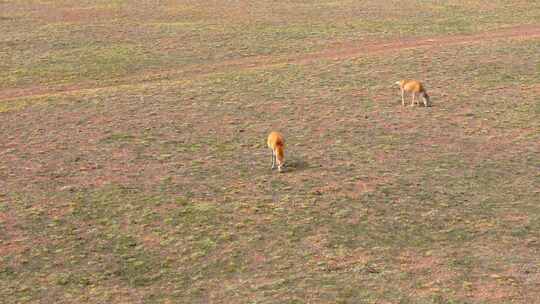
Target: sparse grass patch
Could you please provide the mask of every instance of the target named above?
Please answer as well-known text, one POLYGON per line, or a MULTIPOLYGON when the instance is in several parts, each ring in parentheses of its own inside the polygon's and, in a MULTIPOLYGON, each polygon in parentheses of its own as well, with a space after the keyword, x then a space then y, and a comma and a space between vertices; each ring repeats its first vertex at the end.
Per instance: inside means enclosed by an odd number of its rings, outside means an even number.
POLYGON ((390 51, 337 60, 316 53, 342 43, 473 32, 535 21, 539 6, 529 1, 516 1, 510 8, 505 1, 428 1, 407 3, 399 11, 391 1, 325 1, 227 3, 167 3, 151 10, 141 3, 63 2, 1 2, 0 23, 7 26, 0 36, 0 66, 9 72, 0 77, 0 87, 19 86, 26 91, 0 103, 0 288, 0 296, 6 303, 65 302, 98 303, 463 303, 534 303, 538 296, 540 209, 537 202, 538 124, 539 43, 535 40, 503 39, 480 43, 390 51), (423 80, 433 100, 433 107, 402 108, 395 81, 403 77, 423 80), (285 133, 288 168, 283 174, 270 170, 270 155, 264 140, 272 128, 285 133), (75 20, 72 30, 53 13, 97 6, 117 16, 108 23, 103 18, 75 20), (56 93, 31 87, 67 84, 56 93), (258 55, 251 65, 240 58, 258 55), (312 61, 295 57, 309 51, 312 61), (44 31, 28 30, 38 23, 44 31), (35 9, 21 12, 24 5, 35 9))

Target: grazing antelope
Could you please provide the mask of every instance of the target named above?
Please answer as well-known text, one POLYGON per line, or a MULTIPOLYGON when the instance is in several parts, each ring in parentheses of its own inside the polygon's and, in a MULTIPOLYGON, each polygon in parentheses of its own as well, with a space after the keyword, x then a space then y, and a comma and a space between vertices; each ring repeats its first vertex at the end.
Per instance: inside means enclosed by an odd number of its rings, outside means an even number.
POLYGON ((422 97, 424 104, 426 107, 430 105, 430 98, 421 82, 416 80, 401 80, 396 82, 400 87, 402 98, 402 106, 405 106, 405 102, 404 97, 405 92, 409 92, 412 93, 412 102, 410 106, 414 106, 415 102, 419 104, 417 96, 422 97))
POLYGON ((277 162, 279 172, 282 172, 282 168, 284 165, 284 139, 282 134, 278 132, 272 131, 268 136, 267 143, 268 147, 272 150, 272 169, 274 169, 277 162))

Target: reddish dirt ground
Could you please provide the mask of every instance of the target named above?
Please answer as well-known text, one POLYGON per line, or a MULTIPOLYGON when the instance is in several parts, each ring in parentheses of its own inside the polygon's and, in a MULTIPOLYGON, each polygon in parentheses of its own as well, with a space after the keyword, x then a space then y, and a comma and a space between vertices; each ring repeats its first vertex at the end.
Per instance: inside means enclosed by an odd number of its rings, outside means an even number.
POLYGON ((17 88, 0 91, 0 102, 20 98, 36 97, 53 94, 67 93, 90 89, 98 89, 115 87, 119 85, 162 80, 173 76, 202 75, 232 68, 258 68, 266 66, 282 64, 308 64, 320 60, 341 60, 359 57, 363 55, 409 49, 430 48, 437 48, 449 46, 472 44, 502 39, 531 39, 540 38, 540 25, 522 25, 494 31, 465 35, 425 37, 419 38, 405 38, 383 41, 367 41, 341 42, 333 44, 327 49, 316 53, 306 54, 299 56, 291 56, 276 60, 275 57, 265 56, 259 56, 225 61, 217 65, 184 69, 178 69, 167 71, 152 71, 132 77, 117 79, 114 85, 99 86, 94 83, 86 83, 52 86, 36 86, 24 88, 17 88))
MULTIPOLYGON (((102 188, 108 184, 135 185, 150 188, 166 185, 161 179, 172 172, 170 184, 177 186, 182 184, 177 177, 189 185, 196 185, 195 177, 187 174, 185 159, 162 162, 149 156, 160 156, 167 152, 158 149, 167 140, 174 143, 187 139, 169 126, 167 122, 196 121, 201 108, 186 106, 182 112, 173 112, 159 99, 142 106, 128 98, 119 102, 109 100, 107 110, 58 108, 53 111, 44 108, 5 114, 6 126, 18 126, 6 140, 1 156, 5 158, 10 179, 0 180, 0 189, 20 189, 38 193, 45 189, 63 194, 82 188, 102 188), (114 135, 133 135, 137 139, 144 138, 145 130, 161 139, 154 146, 146 147, 140 156, 136 152, 137 145, 123 146, 122 140, 106 143, 114 135)), ((289 63, 305 65, 322 60, 344 60, 367 55, 413 49, 440 49, 450 46, 478 44, 498 40, 521 40, 540 38, 540 26, 529 25, 470 35, 442 36, 365 42, 360 41, 337 43, 320 52, 286 57, 259 56, 170 70, 154 71, 148 70, 140 75, 116 79, 106 83, 91 82, 56 86, 36 86, 0 91, 0 102, 56 94, 76 94, 91 90, 143 83, 176 80, 185 76, 201 77, 217 71, 258 68, 289 63)), ((285 175, 280 178, 292 185, 312 180, 332 181, 321 185, 313 184, 314 194, 322 209, 329 208, 328 198, 337 193, 343 197, 360 199, 397 180, 394 175, 382 172, 373 172, 343 184, 340 177, 341 171, 309 170, 309 163, 330 163, 329 156, 311 156, 306 165, 301 162, 294 166, 297 174, 285 175)), ((331 247, 333 230, 323 226, 302 241, 305 251, 312 255, 307 265, 317 267, 321 264, 328 273, 352 273, 358 270, 368 273, 384 273, 384 265, 371 266, 376 257, 361 247, 344 251, 331 247)), ((415 279, 418 286, 404 282, 404 288, 411 290, 411 296, 428 297, 457 281, 456 274, 448 264, 448 257, 443 254, 427 255, 423 252, 407 251, 399 257, 400 271, 415 279)), ((523 284, 515 287, 488 276, 468 285, 459 295, 478 301, 506 301, 518 297, 519 292, 536 285, 540 278, 532 261, 529 269, 511 269, 506 276, 519 278, 523 284)), ((389 132, 407 136, 407 130, 418 128, 416 121, 426 117, 421 111, 413 112, 399 106, 397 101, 396 120, 390 120, 382 113, 369 113, 371 121, 365 123, 344 119, 339 122, 354 127, 381 125, 389 132)), ((488 152, 493 158, 508 157, 502 152, 515 144, 516 139, 533 134, 535 128, 516 128, 506 131, 489 131, 490 141, 479 141, 477 151, 488 152)), ((0 250, 0 255, 8 254, 15 255, 27 249, 27 237, 17 222, 17 213, 0 211, 0 227, 4 227, 8 242, 0 250)), ((120 230, 127 235, 133 232, 147 248, 160 248, 162 256, 170 256, 175 247, 162 245, 163 235, 155 234, 146 226, 128 231, 129 221, 122 221, 120 230)), ((272 253, 254 250, 248 256, 250 270, 266 274, 255 276, 253 285, 259 289, 276 281, 262 269, 273 262, 272 253)), ((68 210, 67 196, 56 201, 52 195, 36 202, 51 219, 61 218, 68 210)), ((421 146, 444 145, 451 151, 459 151, 461 142, 432 131, 425 139, 414 140, 421 146)), ((251 192, 259 190, 259 178, 256 183, 243 182, 241 177, 236 185, 223 183, 237 200, 249 200, 251 192)), ((117 302, 142 301, 142 292, 119 284, 112 294, 117 302)), ((359 225, 365 216, 373 223, 384 216, 358 209, 342 220, 351 225, 359 225)), ((379 165, 409 157, 396 150, 382 150, 374 158, 379 165)), ((240 116, 230 115, 230 120, 219 112, 218 119, 198 129, 199 134, 207 134, 224 122, 233 125, 240 116)), ((299 99, 296 106, 314 111, 326 109, 328 117, 339 117, 339 110, 319 107, 309 99, 299 99)), ((474 109, 469 103, 456 110, 448 120, 459 126, 474 109)), ((322 136, 337 121, 325 119, 313 131, 330 145, 335 144, 335 139, 322 136)), ((244 209, 243 216, 256 222, 258 227, 269 225, 267 219, 252 209, 244 209)), ((207 258, 217 263, 222 256, 233 254, 233 247, 224 247, 207 258)), ((166 213, 178 206, 173 202, 151 208, 164 219, 166 213)), ((530 221, 526 215, 516 212, 503 219, 516 224, 530 221)), ((486 121, 477 119, 467 129, 481 131, 491 128, 486 121)), ((489 233, 491 221, 474 226, 477 233, 489 233)), ((267 125, 256 125, 245 133, 260 134, 266 130, 267 125)), ((207 158, 214 168, 225 168, 224 160, 207 158)), ((479 153, 466 156, 471 163, 486 160, 479 153)), ((532 249, 521 248, 522 256, 537 257, 532 249)), ((198 193, 211 192, 204 184, 191 190, 198 193)), ((534 95, 540 86, 527 84, 528 93, 534 95)), ((341 168, 354 165, 347 161, 339 159, 341 168)), ((272 109, 276 114, 287 108, 278 106, 272 109)), ((217 289, 210 297, 224 297, 217 289)), ((380 102, 394 97, 383 93, 380 102)), ((232 136, 227 128, 217 134, 232 136)), ((308 156, 302 147, 292 147, 308 156)), ((422 214, 430 217, 431 211, 426 209, 422 214)), ((381 210, 387 212, 394 206, 389 205, 381 210)), ((369 118, 360 112, 361 121, 369 118)), ((265 244, 271 248, 277 248, 277 244, 265 244)), ((241 248, 248 248, 249 244, 243 242, 241 248)), ((183 192, 182 187, 170 191, 183 192)), ((218 283, 209 280, 210 286, 218 283)), ((531 298, 537 293, 531 290, 531 298)), ((267 184, 272 188, 271 179, 267 184)), ((271 199, 277 201, 272 193, 271 199)))

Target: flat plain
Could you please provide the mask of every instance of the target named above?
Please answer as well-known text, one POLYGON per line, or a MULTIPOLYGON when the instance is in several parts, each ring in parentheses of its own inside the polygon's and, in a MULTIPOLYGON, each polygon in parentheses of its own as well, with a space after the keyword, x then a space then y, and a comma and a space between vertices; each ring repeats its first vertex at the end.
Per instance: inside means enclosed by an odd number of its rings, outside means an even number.
POLYGON ((409 1, 372 0, 346 1, 120 1, 7 1, 0 1, 0 298, 6 303, 540 303, 540 2, 531 0, 409 1), (416 77, 424 82, 432 99, 433 107, 402 107, 396 80, 416 77), (286 137, 287 173, 271 172, 266 136, 270 130, 280 130, 286 137))

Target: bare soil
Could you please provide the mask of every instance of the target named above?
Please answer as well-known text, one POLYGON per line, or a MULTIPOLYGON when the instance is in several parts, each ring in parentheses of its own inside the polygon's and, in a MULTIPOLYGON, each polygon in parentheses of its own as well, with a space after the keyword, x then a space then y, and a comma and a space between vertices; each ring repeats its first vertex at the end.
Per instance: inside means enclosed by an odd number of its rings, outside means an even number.
POLYGON ((458 45, 476 44, 501 39, 513 39, 522 40, 540 38, 540 26, 534 25, 521 25, 505 29, 468 35, 442 36, 414 38, 401 38, 383 41, 356 41, 335 43, 325 50, 315 53, 276 59, 276 57, 268 56, 259 56, 225 61, 219 64, 208 67, 182 68, 166 71, 151 71, 131 77, 115 79, 113 84, 104 86, 93 83, 86 83, 52 86, 35 86, 24 88, 11 89, 0 91, 0 102, 15 99, 50 95, 114 87, 125 84, 133 84, 144 82, 160 81, 172 77, 194 77, 216 72, 221 70, 234 69, 262 68, 273 65, 288 64, 308 64, 321 60, 340 60, 356 58, 365 55, 410 49, 429 48, 441 48, 458 45))

